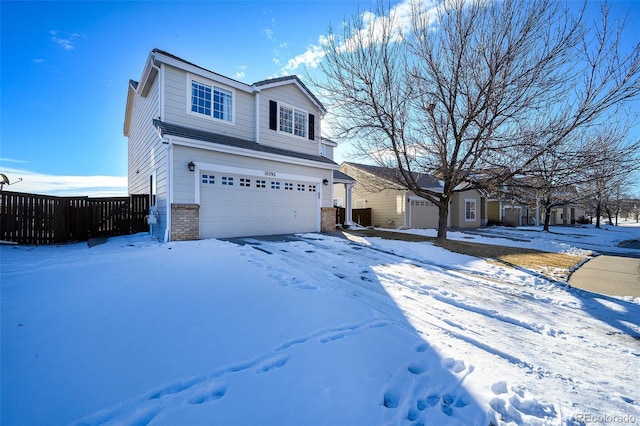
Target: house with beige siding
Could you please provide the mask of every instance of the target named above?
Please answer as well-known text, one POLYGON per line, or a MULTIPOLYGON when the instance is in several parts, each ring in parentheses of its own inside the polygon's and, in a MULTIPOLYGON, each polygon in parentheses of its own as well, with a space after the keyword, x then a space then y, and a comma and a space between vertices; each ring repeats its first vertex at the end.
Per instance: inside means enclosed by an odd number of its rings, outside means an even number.
MULTIPOLYGON (((545 211, 542 202, 534 192, 527 191, 522 189, 525 185, 519 184, 516 180, 515 191, 508 184, 490 194, 487 203, 488 220, 491 225, 517 226, 538 225, 543 224, 545 211)), ((550 225, 568 225, 578 223, 585 220, 587 212, 583 206, 570 202, 552 206, 548 220, 550 225)), ((569 200, 578 198, 576 190, 572 188, 568 188, 562 191, 558 191, 558 194, 568 194, 567 199, 569 200)), ((559 199, 565 198, 559 195, 559 199)))
MULTIPOLYGON (((394 181, 387 170, 380 167, 348 162, 343 162, 340 167, 340 172, 353 178, 355 182, 351 186, 351 205, 355 208, 371 208, 372 225, 377 227, 396 228, 438 228, 438 208, 434 203, 403 188, 394 181)), ((486 225, 486 196, 480 191, 471 187, 455 193, 450 204, 448 219, 450 228, 472 228, 486 225)), ((438 191, 442 191, 441 181, 432 176, 424 174, 417 177, 422 188, 438 191)), ((346 204, 347 193, 341 186, 337 185, 334 189, 334 203, 346 204)))
POLYGON ((503 198, 489 198, 487 201, 487 212, 488 224, 493 225, 517 226, 530 225, 535 224, 535 212, 531 210, 530 206, 525 202, 520 201, 512 197, 503 198))
POLYGON ((336 144, 321 137, 321 121, 327 110, 297 76, 288 76, 246 84, 206 69, 162 50, 153 49, 148 56, 139 79, 129 81, 123 132, 128 139, 128 188, 130 194, 148 194, 152 205, 148 218, 150 231, 162 241, 321 231, 323 222, 335 222, 332 195, 333 171, 339 167, 332 159, 336 144))

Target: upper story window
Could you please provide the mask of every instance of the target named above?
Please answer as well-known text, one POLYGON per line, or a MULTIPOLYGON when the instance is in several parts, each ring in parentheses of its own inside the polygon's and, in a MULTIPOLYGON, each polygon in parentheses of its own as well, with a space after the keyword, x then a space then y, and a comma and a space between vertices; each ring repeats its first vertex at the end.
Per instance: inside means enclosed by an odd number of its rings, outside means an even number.
POLYGON ((315 116, 303 110, 284 104, 274 101, 270 101, 270 129, 283 133, 287 133, 298 137, 313 140, 315 139, 315 116))
POLYGON ((280 104, 279 107, 279 131, 282 132, 305 138, 307 137, 307 127, 308 129, 307 119, 308 113, 304 111, 296 109, 295 108, 280 104))
POLYGON ((197 80, 191 78, 191 93, 190 112, 229 122, 233 122, 233 92, 229 90, 197 80))

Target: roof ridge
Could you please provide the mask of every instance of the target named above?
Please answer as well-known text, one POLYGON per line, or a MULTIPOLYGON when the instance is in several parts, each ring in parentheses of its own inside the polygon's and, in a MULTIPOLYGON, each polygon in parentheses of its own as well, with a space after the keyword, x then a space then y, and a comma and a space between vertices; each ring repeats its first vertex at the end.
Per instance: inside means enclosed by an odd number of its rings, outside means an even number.
POLYGON ((230 80, 248 87, 250 87, 253 85, 240 81, 217 72, 211 70, 184 59, 176 55, 162 49, 154 48, 151 52, 161 54, 184 63, 195 67, 205 71, 219 76, 230 80))

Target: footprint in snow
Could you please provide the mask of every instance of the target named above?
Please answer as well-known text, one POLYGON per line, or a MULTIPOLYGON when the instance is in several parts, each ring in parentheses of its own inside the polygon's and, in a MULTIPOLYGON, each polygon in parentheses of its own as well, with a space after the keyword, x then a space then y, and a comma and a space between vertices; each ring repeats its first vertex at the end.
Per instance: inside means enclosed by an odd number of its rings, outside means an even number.
POLYGON ((508 392, 507 384, 506 381, 501 381, 494 383, 491 387, 492 392, 496 395, 498 395, 503 394, 508 392))
POLYGON ((226 393, 227 389, 227 385, 213 382, 211 385, 205 387, 204 389, 200 389, 187 401, 191 404, 197 405, 222 398, 226 393))
POLYGON ((452 372, 453 373, 457 374, 467 369, 466 368, 464 361, 460 360, 456 360, 452 358, 444 358, 441 363, 442 367, 452 372))
MULTIPOLYGON (((530 399, 525 397, 525 390, 521 388, 512 388, 510 396, 501 398, 497 397, 490 400, 490 406, 493 412, 493 417, 500 419, 505 422, 514 422, 518 424, 539 424, 557 417, 556 407, 553 404, 535 399, 530 399)), ((506 388, 506 382, 498 382, 492 386, 492 391, 496 394, 504 395, 509 392, 506 388)))
POLYGON ((291 356, 286 356, 276 357, 268 360, 261 364, 258 368, 258 373, 265 373, 284 366, 289 360, 291 356))
POLYGON ((421 353, 425 352, 429 349, 429 345, 426 343, 421 343, 417 345, 415 349, 417 353, 418 352, 421 353))
POLYGON ((164 396, 169 395, 176 394, 188 389, 205 380, 204 378, 193 378, 191 379, 177 382, 170 385, 152 394, 149 398, 151 400, 160 398, 164 396))
POLYGON ((427 370, 429 365, 427 361, 425 360, 418 360, 410 363, 407 369, 411 373, 415 375, 418 375, 423 373, 427 370))

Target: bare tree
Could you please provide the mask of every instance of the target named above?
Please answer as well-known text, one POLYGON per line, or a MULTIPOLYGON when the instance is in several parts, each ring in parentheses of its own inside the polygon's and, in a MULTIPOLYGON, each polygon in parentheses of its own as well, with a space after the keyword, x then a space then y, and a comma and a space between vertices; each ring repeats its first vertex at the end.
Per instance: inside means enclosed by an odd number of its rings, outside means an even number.
POLYGON ((325 77, 313 81, 331 105, 338 138, 352 141, 359 153, 380 166, 395 170, 403 187, 439 206, 438 238, 446 238, 448 209, 452 195, 481 172, 491 171, 490 177, 494 185, 528 170, 536 159, 567 138, 573 138, 576 130, 592 124, 617 104, 637 97, 640 90, 638 48, 629 56, 617 56, 617 37, 612 39, 607 31, 594 33, 601 48, 594 50, 593 43, 583 43, 587 35, 581 13, 573 16, 556 0, 507 0, 492 2, 477 0, 450 0, 432 9, 416 1, 409 10, 389 9, 380 4, 375 14, 369 12, 355 17, 347 23, 341 36, 330 30, 324 49, 325 57, 319 66, 325 77), (417 183, 418 172, 439 176, 443 183, 442 192, 423 188, 417 183))
POLYGON ((635 177, 640 169, 640 141, 628 141, 611 131, 597 133, 590 141, 583 155, 583 165, 577 174, 582 177, 578 187, 594 210, 596 219, 596 227, 600 229, 600 219, 604 211, 607 213, 610 223, 614 223, 614 216, 616 223, 624 201, 627 197, 630 183, 635 177))
POLYGON ((568 150, 563 150, 555 148, 538 156, 528 165, 528 172, 526 177, 514 180, 510 188, 523 199, 527 200, 530 205, 535 205, 537 210, 541 207, 543 214, 543 231, 550 231, 551 213, 554 208, 584 201, 584 196, 577 189, 581 183, 579 171, 584 165, 578 159, 575 152, 568 150))

